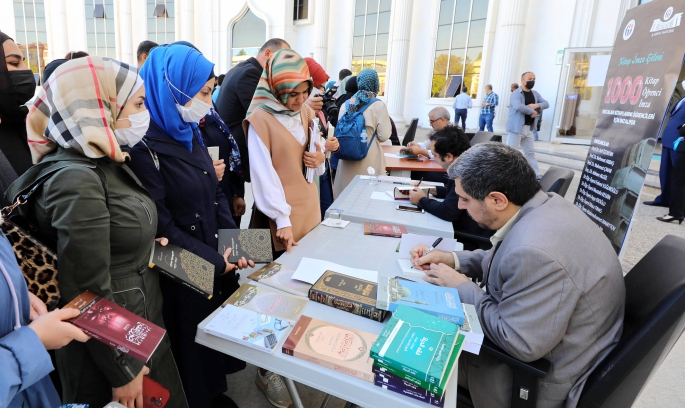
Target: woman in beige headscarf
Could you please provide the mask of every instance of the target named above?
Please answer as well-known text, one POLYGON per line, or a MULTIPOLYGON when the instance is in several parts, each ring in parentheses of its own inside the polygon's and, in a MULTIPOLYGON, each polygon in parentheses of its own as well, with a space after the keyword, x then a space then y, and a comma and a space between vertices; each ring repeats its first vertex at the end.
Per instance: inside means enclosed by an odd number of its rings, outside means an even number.
MULTIPOLYGON (((125 164, 129 157, 124 145, 133 146, 145 135, 150 118, 144 104, 145 88, 135 68, 109 58, 87 57, 69 61, 58 68, 40 91, 27 119, 28 140, 35 165, 11 185, 6 196, 12 201, 42 177, 48 177, 31 206, 40 232, 54 243, 59 261, 59 287, 62 306, 87 290, 106 298, 163 328, 158 272, 148 269, 149 256, 156 232, 157 216, 155 204, 151 196, 125 164)), ((83 402, 98 408, 115 400, 128 407, 142 407, 142 376, 148 375, 172 392, 166 407, 188 407, 168 341, 164 338, 148 362, 152 371, 140 361, 100 341, 74 342, 57 351, 57 367, 62 381, 64 402, 83 402)), ((111 325, 117 319, 104 315, 102 324, 111 325)))

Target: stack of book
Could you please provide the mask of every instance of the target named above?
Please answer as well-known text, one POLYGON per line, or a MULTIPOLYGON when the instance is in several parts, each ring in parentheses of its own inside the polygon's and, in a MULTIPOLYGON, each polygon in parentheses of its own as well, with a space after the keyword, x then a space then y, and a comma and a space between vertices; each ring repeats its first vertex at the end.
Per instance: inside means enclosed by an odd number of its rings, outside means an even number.
POLYGON ((464 337, 459 331, 459 326, 407 306, 399 305, 391 318, 371 348, 370 356, 374 360, 372 369, 375 375, 374 384, 385 389, 402 394, 429 404, 441 407, 444 405, 444 390, 456 367, 456 361, 462 349, 464 337))
POLYGON ((309 291, 309 296, 310 300, 341 310, 376 321, 381 322, 385 319, 388 311, 377 308, 377 299, 378 283, 357 278, 329 270, 325 272, 311 288, 309 291))

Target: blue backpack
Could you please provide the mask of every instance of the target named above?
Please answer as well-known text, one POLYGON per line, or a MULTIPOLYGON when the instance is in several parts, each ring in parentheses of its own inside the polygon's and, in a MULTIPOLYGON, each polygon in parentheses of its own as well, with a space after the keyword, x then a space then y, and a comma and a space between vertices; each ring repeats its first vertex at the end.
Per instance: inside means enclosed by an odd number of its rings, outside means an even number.
MULTIPOLYGON (((336 166, 337 168, 337 159, 355 161, 359 161, 365 158, 376 135, 377 130, 367 143, 363 143, 360 138, 362 132, 365 128, 365 123, 363 113, 371 104, 379 99, 373 97, 368 103, 352 114, 348 114, 349 110, 340 118, 335 129, 335 136, 338 140, 339 144, 339 150, 334 155, 336 166)), ((346 109, 349 109, 349 101, 345 103, 346 109)))

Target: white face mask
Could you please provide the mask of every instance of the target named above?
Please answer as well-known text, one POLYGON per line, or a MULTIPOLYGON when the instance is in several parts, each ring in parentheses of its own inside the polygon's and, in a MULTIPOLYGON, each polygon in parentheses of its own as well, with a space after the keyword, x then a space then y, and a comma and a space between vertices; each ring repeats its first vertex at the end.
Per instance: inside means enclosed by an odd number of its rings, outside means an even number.
POLYGON ((118 129, 114 130, 115 135, 120 146, 121 145, 127 145, 131 148, 140 141, 145 135, 148 129, 150 120, 149 111, 147 110, 131 115, 127 118, 123 118, 117 119, 117 121, 128 120, 131 122, 131 127, 118 129))
POLYGON ((176 106, 178 111, 182 118, 185 122, 194 123, 198 122, 208 114, 212 106, 198 99, 193 98, 190 107, 183 106, 177 103, 176 106))
POLYGON ((172 96, 175 101, 177 109, 183 120, 188 123, 197 123, 208 114, 212 106, 198 99, 189 96, 173 85, 165 74, 165 78, 172 96), (192 100, 191 104, 188 107, 181 105, 175 97, 171 87, 175 89, 183 95, 192 100))

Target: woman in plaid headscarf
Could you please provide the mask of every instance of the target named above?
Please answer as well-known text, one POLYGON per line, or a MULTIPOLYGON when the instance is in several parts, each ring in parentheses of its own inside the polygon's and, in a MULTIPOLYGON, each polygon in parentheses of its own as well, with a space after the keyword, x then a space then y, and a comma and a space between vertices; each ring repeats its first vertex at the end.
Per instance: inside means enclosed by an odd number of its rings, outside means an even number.
POLYGON ((321 175, 325 172, 324 162, 325 156, 318 141, 316 145, 316 152, 308 152, 309 139, 313 137, 319 140, 318 130, 313 134, 310 129, 315 114, 305 103, 312 88, 312 82, 306 62, 294 50, 282 49, 275 53, 273 59, 266 64, 243 125, 247 137, 253 193, 257 210, 253 218, 253 227, 271 227, 276 255, 285 251, 290 252, 292 246, 321 222, 318 192, 315 184, 306 182, 306 168, 315 169, 315 175, 321 175))
MULTIPOLYGON (((28 141, 35 165, 13 184, 7 194, 12 200, 42 177, 50 177, 42 186, 42 191, 31 199, 36 224, 45 237, 54 244, 59 262, 59 286, 62 306, 87 290, 114 302, 163 328, 162 299, 157 272, 147 268, 157 226, 157 213, 152 197, 125 163, 130 157, 126 150, 142 138, 148 128, 149 116, 144 104, 145 88, 136 68, 109 58, 87 57, 69 61, 58 68, 39 92, 27 118, 28 141)), ((144 375, 148 375, 172 392, 167 407, 187 407, 180 379, 167 339, 164 339, 150 359, 151 371, 140 361, 95 339, 84 343, 74 342, 57 351, 57 367, 62 381, 64 402, 86 403, 100 408, 113 400, 129 407, 142 406, 142 384, 144 375)))

